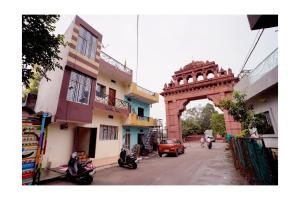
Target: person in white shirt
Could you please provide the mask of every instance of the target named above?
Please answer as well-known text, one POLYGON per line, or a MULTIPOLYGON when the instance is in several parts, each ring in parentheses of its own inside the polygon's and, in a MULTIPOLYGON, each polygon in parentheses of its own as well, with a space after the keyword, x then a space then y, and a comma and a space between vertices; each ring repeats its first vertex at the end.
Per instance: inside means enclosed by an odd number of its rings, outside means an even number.
POLYGON ((204 146, 205 143, 205 141, 204 137, 201 137, 200 142, 202 148, 205 148, 205 144, 204 146))

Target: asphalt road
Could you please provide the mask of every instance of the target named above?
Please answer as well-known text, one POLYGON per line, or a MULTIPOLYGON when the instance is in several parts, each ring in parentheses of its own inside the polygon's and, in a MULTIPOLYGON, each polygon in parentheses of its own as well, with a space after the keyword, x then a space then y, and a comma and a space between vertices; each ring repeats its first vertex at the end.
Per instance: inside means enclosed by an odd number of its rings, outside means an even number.
MULTIPOLYGON (((168 156, 147 158, 140 161, 136 170, 132 170, 118 167, 114 167, 97 171, 94 177, 93 185, 243 185, 248 184, 247 182, 234 167, 230 151, 225 151, 225 143, 213 143, 213 149, 201 148, 199 143, 186 143, 185 146, 187 147, 184 154, 178 157, 168 156)), ((71 183, 60 181, 56 181, 49 184, 53 185, 71 185, 71 183)))

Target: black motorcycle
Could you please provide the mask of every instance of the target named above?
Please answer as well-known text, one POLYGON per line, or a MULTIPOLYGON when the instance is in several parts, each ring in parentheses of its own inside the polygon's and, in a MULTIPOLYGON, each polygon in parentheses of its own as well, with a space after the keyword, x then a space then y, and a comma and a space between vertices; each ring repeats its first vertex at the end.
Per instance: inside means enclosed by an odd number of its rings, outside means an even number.
POLYGON ((137 167, 137 157, 135 153, 127 153, 126 149, 124 148, 122 148, 120 154, 120 158, 118 159, 118 163, 120 167, 124 167, 132 169, 136 169, 137 167))
POLYGON ((68 168, 66 171, 66 177, 65 175, 66 180, 68 180, 74 182, 78 184, 84 185, 88 185, 92 183, 93 181, 93 177, 96 172, 91 160, 84 162, 79 162, 78 155, 77 157, 77 152, 72 153, 72 154, 68 163, 68 168))
POLYGON ((208 149, 211 149, 212 147, 212 141, 208 141, 210 142, 207 142, 208 149))

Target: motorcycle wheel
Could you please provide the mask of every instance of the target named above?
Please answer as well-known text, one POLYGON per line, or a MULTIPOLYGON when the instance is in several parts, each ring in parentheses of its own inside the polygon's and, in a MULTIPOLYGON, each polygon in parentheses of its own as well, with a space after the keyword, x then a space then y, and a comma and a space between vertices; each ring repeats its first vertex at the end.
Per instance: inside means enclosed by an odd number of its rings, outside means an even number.
POLYGON ((86 176, 81 178, 77 181, 80 185, 90 185, 93 181, 93 177, 89 175, 86 176))
POLYGON ((118 163, 120 167, 124 167, 123 166, 121 159, 118 159, 118 163))
POLYGON ((93 182, 93 177, 89 175, 90 176, 87 176, 86 184, 89 185, 93 182))
POLYGON ((137 164, 134 162, 132 162, 131 167, 132 165, 132 169, 136 169, 137 168, 137 164))

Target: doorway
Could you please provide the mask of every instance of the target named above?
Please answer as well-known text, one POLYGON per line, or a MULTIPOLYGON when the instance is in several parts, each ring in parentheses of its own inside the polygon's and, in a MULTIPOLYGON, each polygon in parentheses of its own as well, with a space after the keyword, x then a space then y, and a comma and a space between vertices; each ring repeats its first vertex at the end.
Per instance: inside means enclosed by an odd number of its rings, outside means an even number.
POLYGON ((117 90, 115 90, 111 88, 109 88, 108 103, 108 105, 115 106, 116 91, 117 90))
POLYGON ((125 136, 125 148, 130 149, 130 131, 126 131, 125 136))
POLYGON ((144 134, 143 133, 139 133, 138 136, 138 143, 139 145, 143 145, 144 143, 144 134))
POLYGON ((138 116, 140 117, 144 117, 144 109, 140 107, 138 107, 138 116))
POLYGON ((97 132, 97 128, 91 128, 81 127, 77 127, 74 139, 74 151, 79 152, 80 152, 79 155, 80 155, 82 160, 84 160, 88 158, 95 158, 96 144, 97 132))

